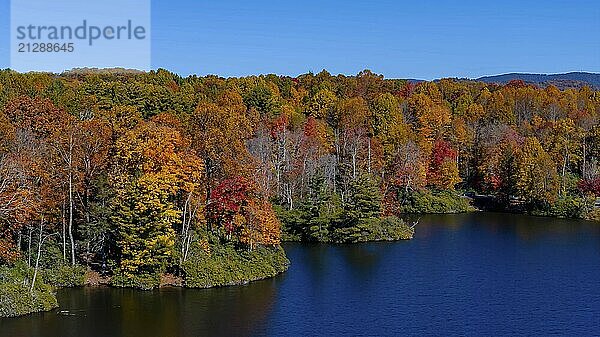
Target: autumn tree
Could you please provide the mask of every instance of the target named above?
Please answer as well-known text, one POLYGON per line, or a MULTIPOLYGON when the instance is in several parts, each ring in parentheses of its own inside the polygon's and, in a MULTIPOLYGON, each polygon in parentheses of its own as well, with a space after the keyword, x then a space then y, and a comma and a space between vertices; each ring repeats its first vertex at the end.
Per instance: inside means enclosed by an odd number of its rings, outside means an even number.
POLYGON ((434 144, 430 161, 427 179, 428 184, 438 189, 446 190, 449 189, 454 189, 454 186, 461 181, 458 170, 457 161, 457 151, 451 147, 451 146, 447 141, 439 140, 434 144))
MULTIPOLYGON (((176 231, 181 225, 184 212, 180 206, 188 203, 189 193, 195 190, 200 182, 199 172, 204 171, 200 161, 191 150, 179 131, 168 123, 168 119, 160 115, 151 121, 141 123, 123 135, 116 143, 115 161, 110 178, 115 190, 112 205, 114 212, 112 220, 118 235, 118 247, 120 251, 120 268, 129 278, 138 272, 147 273, 154 273, 172 258, 177 237, 176 231)), ((185 216, 190 216, 186 209, 185 216)))
POLYGON ((257 245, 275 245, 279 243, 280 225, 271 206, 258 191, 253 182, 240 176, 224 180, 212 191, 207 210, 210 228, 220 233, 229 240, 234 239, 247 246, 251 250, 257 245))
POLYGON ((200 102, 195 111, 185 122, 186 132, 190 137, 192 147, 202 159, 205 172, 204 175, 207 181, 206 188, 206 198, 210 198, 211 190, 224 178, 241 174, 247 174, 248 165, 251 158, 246 147, 245 141, 251 137, 253 125, 257 122, 259 116, 253 115, 252 111, 247 111, 241 96, 234 92, 226 91, 218 99, 218 103, 200 102))
POLYGON ((20 229, 26 226, 29 233, 28 240, 28 256, 31 257, 32 232, 39 228, 40 233, 45 228, 53 228, 60 217, 59 213, 62 196, 61 179, 58 166, 53 165, 57 162, 52 154, 50 125, 55 125, 57 116, 61 113, 50 101, 25 97, 19 97, 7 103, 4 112, 4 117, 0 118, 5 124, 3 131, 5 138, 2 146, 5 151, 1 156, 3 160, 1 171, 3 183, 2 193, 4 198, 5 217, 2 222, 10 230, 1 230, 5 246, 7 242, 7 238, 16 234, 20 236, 20 229), (41 227, 36 225, 44 223, 41 227))
POLYGON ((517 157, 518 169, 516 176, 516 183, 517 193, 526 200, 529 204, 540 205, 554 201, 557 195, 559 186, 555 164, 536 138, 532 137, 525 138, 522 150, 517 157))
POLYGON ((581 157, 581 145, 580 147, 582 133, 574 124, 573 120, 568 118, 564 119, 560 119, 554 123, 552 130, 551 138, 548 145, 549 153, 553 158, 557 158, 557 169, 559 170, 561 178, 560 184, 561 186, 560 191, 564 196, 567 192, 567 175, 569 172, 571 167, 577 168, 577 165, 581 157))

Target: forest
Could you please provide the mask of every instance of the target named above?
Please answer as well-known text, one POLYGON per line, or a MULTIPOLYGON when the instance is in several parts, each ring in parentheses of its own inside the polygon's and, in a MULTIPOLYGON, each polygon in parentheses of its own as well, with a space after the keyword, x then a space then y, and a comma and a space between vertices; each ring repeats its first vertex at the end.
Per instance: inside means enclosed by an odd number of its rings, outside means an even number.
MULTIPOLYGON (((152 288, 165 282, 200 287, 241 283, 274 275, 286 269, 288 262, 280 245, 281 241, 351 242, 408 239, 413 236, 414 228, 400 218, 413 213, 450 213, 471 211, 476 207, 549 216, 600 219, 600 211, 593 206, 600 194, 600 92, 586 86, 561 90, 551 85, 543 88, 517 80, 501 85, 454 79, 423 82, 389 79, 366 70, 354 76, 308 73, 296 77, 269 75, 236 78, 181 76, 162 69, 150 72, 102 71, 75 71, 58 74, 0 71, 0 290, 20 294, 26 286, 40 307, 52 306, 52 299, 44 300, 46 287, 81 284, 90 270, 110 278, 110 285, 152 288), (7 281, 12 278, 28 279, 16 285, 7 281)), ((4 307, 18 308, 19 303, 0 304, 0 317, 4 307)))

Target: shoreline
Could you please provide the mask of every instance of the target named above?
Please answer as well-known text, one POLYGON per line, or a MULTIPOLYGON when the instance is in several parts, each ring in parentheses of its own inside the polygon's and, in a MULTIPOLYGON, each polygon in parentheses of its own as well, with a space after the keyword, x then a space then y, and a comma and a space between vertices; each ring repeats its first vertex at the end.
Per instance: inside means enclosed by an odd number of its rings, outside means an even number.
MULTIPOLYGON (((52 286, 52 293, 55 296, 58 289, 79 288, 125 288, 145 291, 169 288, 194 289, 204 289, 217 288, 248 285, 253 282, 269 279, 281 275, 286 272, 291 264, 289 260, 282 268, 278 269, 271 273, 256 277, 252 277, 235 281, 224 282, 217 284, 205 284, 201 286, 186 286, 185 278, 166 273, 160 276, 160 284, 156 287, 149 289, 131 286, 120 286, 111 284, 112 276, 103 276, 99 272, 89 269, 85 271, 85 278, 82 284, 71 286, 52 286)), ((446 215, 451 215, 475 213, 484 213, 507 214, 527 216, 538 218, 549 218, 567 220, 582 220, 600 224, 599 220, 579 218, 569 218, 545 215, 531 214, 515 211, 509 211, 489 210, 475 207, 469 211, 438 213, 417 213, 403 214, 407 216, 446 215)), ((282 240, 282 243, 317 244, 349 245, 358 243, 381 242, 390 242, 410 240, 414 239, 414 228, 410 237, 396 238, 382 238, 371 240, 352 242, 319 241, 299 240, 282 240)), ((56 306, 51 307, 46 310, 38 310, 15 315, 1 316, 3 318, 20 317, 39 312, 48 312, 61 307, 59 302, 56 306)))

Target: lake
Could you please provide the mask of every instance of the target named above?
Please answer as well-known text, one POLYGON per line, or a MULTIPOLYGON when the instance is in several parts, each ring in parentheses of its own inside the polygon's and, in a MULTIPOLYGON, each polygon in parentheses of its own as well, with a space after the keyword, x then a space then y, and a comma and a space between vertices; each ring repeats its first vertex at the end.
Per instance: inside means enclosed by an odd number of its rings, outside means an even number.
POLYGON ((462 215, 435 215, 421 217, 413 240, 409 241, 340 245, 312 244, 286 244, 285 249, 292 264, 288 272, 275 278, 242 286, 200 290, 171 288, 147 292, 127 289, 95 288, 63 289, 58 294, 60 308, 55 311, 10 319, 0 319, 0 336, 233 336, 274 335, 278 336, 359 335, 486 335, 491 336, 570 335, 581 336, 600 335, 600 223, 492 213, 473 213, 462 215))

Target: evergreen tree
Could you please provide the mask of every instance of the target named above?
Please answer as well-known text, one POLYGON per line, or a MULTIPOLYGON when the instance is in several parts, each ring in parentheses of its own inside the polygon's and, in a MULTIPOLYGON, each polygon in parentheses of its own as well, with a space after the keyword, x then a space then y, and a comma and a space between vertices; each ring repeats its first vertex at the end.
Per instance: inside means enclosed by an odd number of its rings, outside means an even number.
POLYGON ((309 188, 309 196, 303 205, 306 233, 308 240, 326 241, 329 236, 332 229, 339 221, 342 212, 341 210, 339 196, 333 193, 328 187, 322 175, 316 175, 311 181, 309 188))
POLYGON ((378 180, 374 175, 363 174, 350 183, 349 194, 344 206, 345 212, 345 216, 351 224, 355 224, 358 220, 370 218, 377 218, 381 216, 382 210, 382 196, 378 180))

